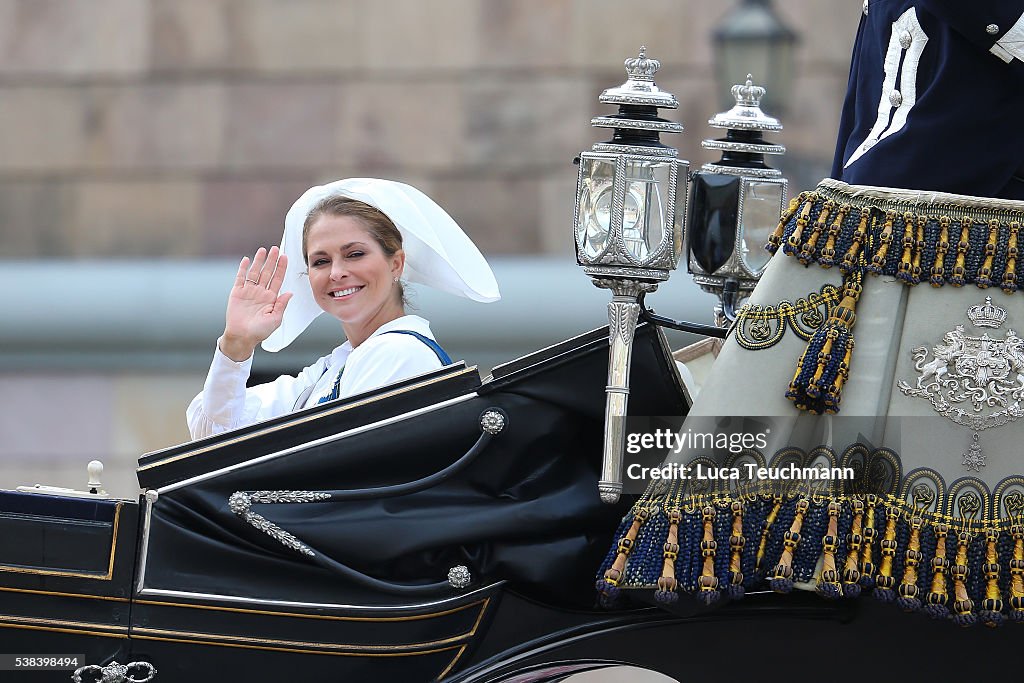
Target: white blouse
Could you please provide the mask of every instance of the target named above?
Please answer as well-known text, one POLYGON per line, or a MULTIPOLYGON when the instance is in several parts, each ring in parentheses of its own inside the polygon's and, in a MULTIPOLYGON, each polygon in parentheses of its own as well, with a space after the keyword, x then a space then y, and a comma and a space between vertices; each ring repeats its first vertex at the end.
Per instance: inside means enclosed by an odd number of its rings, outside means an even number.
POLYGON ((433 339, 428 322, 419 316, 407 315, 383 325, 354 350, 348 340, 295 376, 283 375, 271 382, 246 389, 253 357, 237 363, 216 349, 203 391, 194 398, 186 412, 188 426, 193 440, 255 423, 318 403, 321 398, 330 395, 335 382, 342 370, 339 397, 352 396, 409 377, 442 367, 442 363, 431 348, 412 335, 383 333, 398 330, 409 330, 433 339), (301 406, 295 404, 311 386, 312 390, 301 406))

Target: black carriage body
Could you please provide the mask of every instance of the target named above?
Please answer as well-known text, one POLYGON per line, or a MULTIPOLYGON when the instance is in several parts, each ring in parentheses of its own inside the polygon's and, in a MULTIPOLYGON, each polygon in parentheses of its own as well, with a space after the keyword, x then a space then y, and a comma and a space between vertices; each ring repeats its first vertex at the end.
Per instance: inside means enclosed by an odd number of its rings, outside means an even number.
MULTIPOLYGON (((593 576, 625 506, 603 506, 597 495, 607 361, 607 330, 597 330, 498 368, 482 383, 475 369, 457 365, 362 396, 328 404, 142 457, 137 474, 147 493, 138 501, 99 501, 10 492, 0 494, 0 530, 9 541, 0 552, 0 634, 5 652, 79 653, 91 664, 145 660, 157 668, 157 683, 204 680, 280 681, 301 670, 303 680, 429 681, 487 671, 507 657, 566 635, 673 617, 650 609, 611 615, 593 609, 593 576), (249 508, 266 526, 231 508, 232 495, 265 492, 338 492, 394 486, 441 473, 475 447, 479 453, 455 474, 412 492, 367 493, 355 499, 268 504, 253 502, 249 508), (509 422, 495 437, 481 437, 480 414, 499 409, 509 422), (467 566, 472 583, 459 591, 446 584, 450 568, 467 566), (291 538, 322 560, 319 564, 280 539, 291 538)), ((684 414, 688 406, 666 342, 656 327, 644 325, 636 332, 633 371, 644 379, 634 385, 630 406, 632 414, 684 414)), ((67 671, 51 674, 53 680, 69 680, 67 671)))

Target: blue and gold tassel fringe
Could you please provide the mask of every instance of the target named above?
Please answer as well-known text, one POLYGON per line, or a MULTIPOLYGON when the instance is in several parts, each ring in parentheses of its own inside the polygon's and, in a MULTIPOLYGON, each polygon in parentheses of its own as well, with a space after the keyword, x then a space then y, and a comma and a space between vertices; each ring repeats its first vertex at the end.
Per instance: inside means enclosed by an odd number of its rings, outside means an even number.
MULTIPOLYGON (((976 518, 954 514, 951 505, 928 507, 898 495, 814 491, 804 483, 783 492, 677 494, 671 505, 657 498, 643 500, 624 518, 596 580, 602 603, 608 605, 626 589, 653 589, 655 601, 669 607, 688 594, 704 605, 743 598, 748 591, 761 587, 787 594, 798 585, 815 590, 824 598, 856 598, 866 593, 911 613, 916 611, 963 626, 979 624, 995 627, 1007 621, 1024 622, 1024 511, 1000 518, 994 508, 976 518)), ((1020 487, 1024 505, 1024 477, 1009 477, 1020 487)))

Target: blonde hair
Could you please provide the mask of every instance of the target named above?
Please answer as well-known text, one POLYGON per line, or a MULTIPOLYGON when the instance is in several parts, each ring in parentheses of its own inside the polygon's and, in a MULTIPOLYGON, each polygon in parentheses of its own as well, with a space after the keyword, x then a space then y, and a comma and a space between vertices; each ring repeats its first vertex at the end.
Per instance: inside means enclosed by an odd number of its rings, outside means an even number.
POLYGON ((402 248, 403 240, 400 232, 388 216, 375 207, 358 200, 343 196, 335 195, 321 200, 309 213, 303 225, 303 257, 308 266, 308 234, 313 224, 322 216, 349 216, 360 219, 366 229, 377 242, 388 257, 392 256, 402 248))

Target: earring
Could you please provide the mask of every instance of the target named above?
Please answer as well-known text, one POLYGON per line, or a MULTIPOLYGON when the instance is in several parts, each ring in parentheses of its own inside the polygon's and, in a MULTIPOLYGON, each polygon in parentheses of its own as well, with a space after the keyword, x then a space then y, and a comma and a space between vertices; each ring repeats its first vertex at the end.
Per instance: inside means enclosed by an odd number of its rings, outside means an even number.
POLYGON ((397 283, 399 282, 399 277, 397 276, 396 275, 393 279, 394 282, 397 283))

